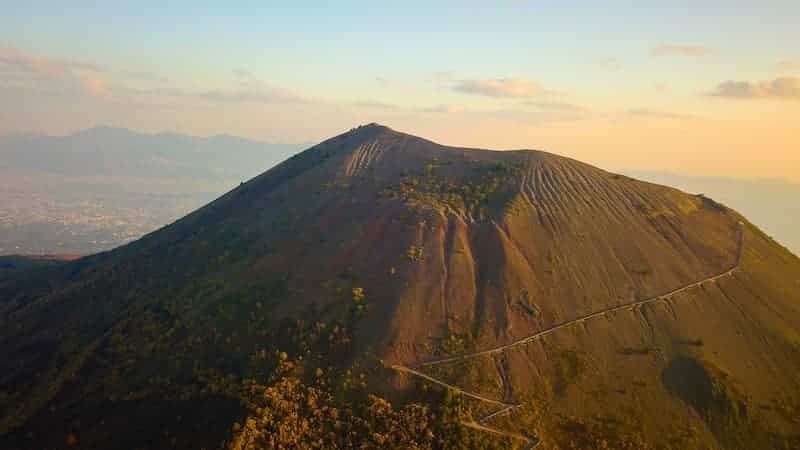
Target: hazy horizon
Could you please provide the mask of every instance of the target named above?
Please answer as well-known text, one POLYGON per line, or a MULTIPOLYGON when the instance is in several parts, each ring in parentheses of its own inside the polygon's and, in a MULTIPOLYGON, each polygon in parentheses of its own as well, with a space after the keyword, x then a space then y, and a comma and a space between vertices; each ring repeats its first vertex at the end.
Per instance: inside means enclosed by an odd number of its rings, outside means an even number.
MULTIPOLYGON (((99 126, 64 136, 40 135, 0 137, 0 188, 5 194, 5 201, 0 210, 0 253, 91 253, 116 247, 177 219, 313 144, 272 144, 225 134, 206 137, 188 136, 169 131, 154 134, 142 133, 130 129, 99 126)), ((717 176, 701 176, 675 172, 651 171, 629 167, 600 167, 610 171, 677 188, 693 194, 702 193, 739 211, 794 252, 800 254, 800 214, 795 199, 800 197, 800 184, 778 178, 741 178, 717 176)))
MULTIPOLYGON (((230 138, 268 145, 283 145, 295 147, 299 150, 303 150, 319 143, 318 141, 311 141, 295 143, 289 143, 277 141, 268 141, 224 132, 212 134, 189 134, 167 129, 153 131, 143 130, 122 126, 117 126, 105 124, 97 124, 88 127, 60 133, 36 132, 12 132, 0 133, 0 138, 9 138, 31 136, 53 137, 54 138, 75 136, 92 130, 105 129, 120 130, 137 134, 152 136, 167 135, 177 135, 199 139, 230 138)), ((795 180, 778 176, 746 176, 724 175, 709 175, 698 173, 651 169, 634 166, 597 166, 603 169, 617 173, 644 173, 659 174, 711 179, 785 183, 794 186, 800 186, 800 180, 795 180)), ((529 149, 534 149, 556 154, 561 154, 557 151, 552 149, 531 147, 507 148, 489 148, 489 150, 506 151, 529 149)), ((456 145, 449 142, 436 142, 445 145, 456 145)), ((404 129, 396 131, 406 132, 404 129)), ((269 166, 262 169, 267 170, 269 166)), ((357 126, 362 124, 353 124, 357 126)))
POLYGON ((733 8, 724 3, 594 6, 580 1, 557 7, 527 1, 411 3, 396 7, 352 0, 331 5, 233 5, 204 9, 185 2, 97 5, 82 9, 66 4, 6 6, 0 22, 0 97, 0 133, 23 132, 66 134, 100 124, 153 132, 166 130, 200 136, 230 134, 261 141, 293 144, 317 142, 359 123, 375 122, 450 145, 500 149, 539 148, 601 166, 667 171, 697 175, 800 180, 800 162, 796 126, 800 117, 800 57, 797 2, 743 2, 733 8))

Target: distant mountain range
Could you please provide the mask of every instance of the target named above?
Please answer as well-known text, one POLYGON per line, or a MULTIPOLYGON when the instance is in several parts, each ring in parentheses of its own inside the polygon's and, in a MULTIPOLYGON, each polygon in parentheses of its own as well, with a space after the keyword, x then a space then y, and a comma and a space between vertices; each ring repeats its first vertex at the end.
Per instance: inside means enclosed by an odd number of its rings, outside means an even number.
POLYGON ((225 135, 206 137, 195 137, 172 133, 144 134, 121 128, 99 126, 65 136, 26 135, 11 135, 0 138, 0 169, 55 174, 67 176, 102 176, 119 177, 217 179, 247 179, 257 174, 262 167, 270 167, 301 149, 304 145, 280 144, 271 144, 225 135))
POLYGON ((196 137, 172 133, 144 134, 121 128, 96 127, 65 136, 19 135, 0 137, 0 254, 92 253, 113 248, 153 230, 212 200, 224 192, 301 149, 301 145, 271 144, 230 136, 196 137))

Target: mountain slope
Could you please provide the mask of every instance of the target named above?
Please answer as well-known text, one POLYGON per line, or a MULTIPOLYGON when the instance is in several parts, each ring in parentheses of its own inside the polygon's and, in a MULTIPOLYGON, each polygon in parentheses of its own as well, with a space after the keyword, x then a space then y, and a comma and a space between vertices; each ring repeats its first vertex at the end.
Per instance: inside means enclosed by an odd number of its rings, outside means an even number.
MULTIPOLYGON (((268 376, 275 368, 263 355, 280 351, 312 373, 335 373, 337 383, 360 371, 374 390, 399 399, 418 396, 416 378, 387 369, 500 347, 561 323, 650 298, 727 271, 742 257, 733 275, 677 293, 666 300, 604 315, 505 351, 418 369, 433 379, 495 401, 525 406, 490 419, 490 428, 537 437, 544 448, 591 447, 604 439, 612 448, 676 447, 681 448, 778 448, 796 443, 800 358, 800 261, 732 211, 709 199, 617 175, 556 155, 535 151, 498 152, 448 147, 370 124, 328 140, 293 157, 184 218, 124 247, 0 284, 0 417, 0 445, 37 448, 49 442, 40 430, 56 427, 64 433, 124 414, 130 422, 89 433, 96 445, 163 447, 168 438, 152 430, 156 419, 176 437, 177 447, 216 446, 230 434, 230 424, 245 413, 232 387, 268 376), (210 409, 219 410, 209 424, 210 409)), ((485 416, 481 402, 469 400, 465 406, 475 418, 485 416)))
POLYGON ((672 186, 688 192, 702 192, 734 208, 742 213, 794 253, 800 255, 800 204, 794 201, 800 194, 800 184, 790 182, 780 179, 740 179, 734 178, 689 176, 658 172, 632 171, 627 175, 655 183, 672 186))

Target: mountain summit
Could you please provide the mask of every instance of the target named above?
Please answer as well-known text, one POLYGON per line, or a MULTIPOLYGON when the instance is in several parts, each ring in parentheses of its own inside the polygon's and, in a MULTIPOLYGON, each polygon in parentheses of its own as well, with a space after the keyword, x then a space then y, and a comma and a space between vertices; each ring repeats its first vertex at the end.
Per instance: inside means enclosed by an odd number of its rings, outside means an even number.
POLYGON ((41 448, 74 445, 90 448, 215 448, 246 435, 244 430, 269 423, 242 394, 290 360, 302 379, 345 389, 335 395, 350 400, 374 391, 399 402, 430 401, 442 389, 462 398, 460 422, 471 432, 507 446, 561 448, 679 448, 798 448, 800 397, 800 261, 735 212, 708 198, 618 175, 563 157, 535 150, 495 151, 448 147, 372 123, 327 140, 292 157, 178 221, 125 246, 60 266, 24 273, 0 286, 0 448, 41 448))

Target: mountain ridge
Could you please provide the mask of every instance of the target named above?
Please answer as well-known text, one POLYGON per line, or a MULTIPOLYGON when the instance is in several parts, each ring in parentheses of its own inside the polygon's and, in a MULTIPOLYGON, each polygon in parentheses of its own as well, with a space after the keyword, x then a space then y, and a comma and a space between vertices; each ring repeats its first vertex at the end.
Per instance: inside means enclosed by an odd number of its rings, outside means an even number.
POLYGON ((97 126, 62 136, 37 134, 0 136, 0 154, 8 168, 17 171, 35 171, 73 176, 115 175, 132 177, 139 176, 151 178, 164 177, 179 177, 219 178, 225 175, 238 177, 242 173, 251 173, 254 164, 260 167, 272 165, 301 147, 293 144, 270 144, 250 139, 223 135, 200 137, 169 132, 153 133, 143 133, 120 127, 97 126), (221 159, 229 156, 220 149, 226 149, 237 154, 238 163, 221 164, 221 159), (191 161, 180 158, 181 154, 195 155, 191 161))
MULTIPOLYGON (((217 373, 236 387, 271 370, 261 352, 282 352, 299 367, 334 376, 337 383, 360 371, 376 392, 399 401, 429 392, 410 378, 385 372, 392 365, 410 367, 420 361, 447 361, 424 369, 427 376, 476 395, 524 406, 512 415, 493 416, 480 405, 463 404, 468 417, 491 417, 493 429, 540 437, 543 447, 568 448, 571 439, 587 447, 603 439, 616 448, 648 448, 674 441, 684 448, 743 448, 796 442, 791 415, 800 387, 790 375, 800 367, 800 297, 800 261, 773 242, 739 214, 710 199, 618 175, 542 151, 490 151, 448 147, 372 124, 321 142, 244 183, 197 211, 126 246, 0 284, 0 370, 2 434, 24 449, 37 444, 20 438, 32 427, 57 426, 65 417, 88 420, 107 396, 152 400, 175 389, 207 405, 208 373, 217 373), (590 317, 598 311, 614 312, 532 343, 467 361, 450 358, 505 346, 578 317, 590 317), (722 274, 741 256, 743 269, 722 279, 631 310, 619 307, 722 274), (333 350, 320 343, 305 344, 307 332, 342 345, 333 350), (73 411, 63 417, 45 414, 49 407, 73 411), (742 226, 748 242, 743 251, 737 233, 742 226)), ((223 396, 229 411, 212 434, 220 441, 229 436, 229 423, 242 417, 237 397, 223 396)), ((94 430, 95 442, 118 443, 127 434, 111 437, 94 430)), ((184 433, 188 425, 170 421, 169 428, 184 433)), ((132 400, 114 401, 117 408, 134 408, 132 400)), ((186 406, 179 402, 169 407, 179 416, 186 406)))

